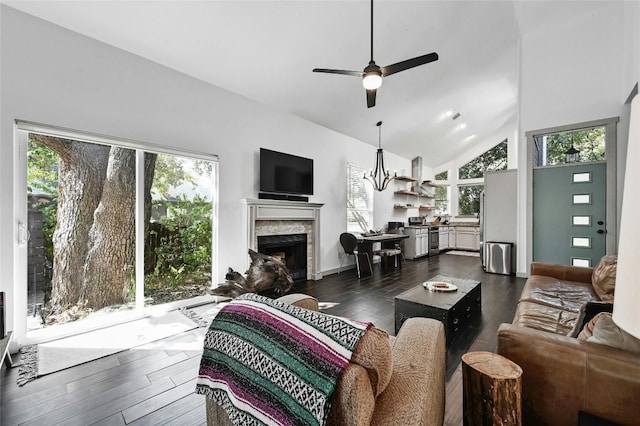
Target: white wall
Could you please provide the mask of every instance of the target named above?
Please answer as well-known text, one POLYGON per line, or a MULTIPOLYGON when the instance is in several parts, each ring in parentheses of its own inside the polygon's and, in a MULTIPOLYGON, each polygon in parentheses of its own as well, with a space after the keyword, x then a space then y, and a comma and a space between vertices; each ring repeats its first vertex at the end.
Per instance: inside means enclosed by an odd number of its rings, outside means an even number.
MULTIPOLYGON (((529 183, 526 178, 526 140, 524 134, 529 131, 563 125, 620 116, 619 129, 627 128, 629 124, 623 121, 624 102, 631 88, 625 80, 628 69, 625 56, 633 53, 627 51, 630 32, 625 30, 625 2, 517 2, 516 7, 517 15, 521 18, 520 109, 520 148, 518 164, 519 174, 519 195, 524 197, 529 183)), ((525 202, 519 202, 519 247, 526 247, 527 239, 525 202)), ((519 250, 517 271, 521 273, 527 273, 526 255, 525 250, 519 250)))
POLYGON ((624 60, 624 81, 623 86, 629 90, 640 81, 640 2, 634 1, 624 3, 624 49, 625 53, 624 60))
MULTIPOLYGON (((326 204, 321 211, 322 270, 338 268, 338 236, 346 227, 346 161, 366 167, 374 166, 375 147, 179 73, 144 59, 1 5, 1 22, 0 197, 3 207, 0 212, 0 269, 4 272, 0 287, 11 299, 14 273, 13 249, 17 234, 12 203, 14 195, 14 155, 13 122, 17 119, 140 141, 192 151, 220 155, 220 181, 218 282, 222 280, 227 266, 243 272, 247 266, 247 253, 241 237, 241 198, 258 198, 258 153, 260 146, 315 159, 315 192, 310 201, 326 204)), ((376 196, 375 227, 386 225, 388 210, 383 208, 392 196, 390 190, 376 196)), ((410 169, 411 160, 388 154, 385 161, 391 169, 410 169)), ((13 310, 10 303, 8 313, 8 328, 12 329, 13 310)))

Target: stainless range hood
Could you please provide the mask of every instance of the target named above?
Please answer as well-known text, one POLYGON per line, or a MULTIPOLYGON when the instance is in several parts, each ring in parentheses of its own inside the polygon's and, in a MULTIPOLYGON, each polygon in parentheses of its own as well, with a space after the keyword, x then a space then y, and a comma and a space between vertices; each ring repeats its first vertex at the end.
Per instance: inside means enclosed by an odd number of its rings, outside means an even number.
POLYGON ((412 191, 416 192, 421 193, 422 191, 420 187, 422 182, 422 168, 423 162, 422 157, 418 156, 412 160, 412 177, 418 181, 412 186, 412 191))
POLYGON ((423 166, 423 162, 422 157, 418 156, 412 160, 412 178, 416 179, 416 182, 412 186, 412 191, 422 195, 428 194, 430 192, 422 185, 423 181, 422 174, 423 166))

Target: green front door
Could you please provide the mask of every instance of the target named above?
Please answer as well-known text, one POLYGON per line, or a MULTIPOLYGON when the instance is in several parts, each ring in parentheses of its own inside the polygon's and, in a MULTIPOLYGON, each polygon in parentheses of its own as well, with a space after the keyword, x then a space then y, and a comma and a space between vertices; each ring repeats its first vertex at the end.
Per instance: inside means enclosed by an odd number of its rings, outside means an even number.
POLYGON ((533 212, 533 260, 537 261, 579 266, 594 267, 606 252, 606 162, 572 165, 554 166, 534 169, 533 212))

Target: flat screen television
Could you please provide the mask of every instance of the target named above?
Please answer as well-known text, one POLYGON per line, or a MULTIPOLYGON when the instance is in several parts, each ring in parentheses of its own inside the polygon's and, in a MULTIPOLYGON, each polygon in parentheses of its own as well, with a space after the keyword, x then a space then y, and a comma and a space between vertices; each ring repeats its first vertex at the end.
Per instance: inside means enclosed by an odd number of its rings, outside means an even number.
POLYGON ((313 160, 293 155, 261 148, 260 151, 260 191, 268 193, 292 194, 301 195, 313 195, 313 160))

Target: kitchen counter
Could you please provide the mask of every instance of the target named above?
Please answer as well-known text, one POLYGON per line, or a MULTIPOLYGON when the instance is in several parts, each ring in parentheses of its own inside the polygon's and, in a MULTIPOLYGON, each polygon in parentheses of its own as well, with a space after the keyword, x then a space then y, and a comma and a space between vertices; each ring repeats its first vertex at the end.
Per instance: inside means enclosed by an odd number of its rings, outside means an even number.
POLYGON ((452 222, 454 223, 434 225, 433 224, 425 225, 408 225, 404 226, 404 228, 408 228, 421 229, 431 227, 441 227, 445 226, 456 227, 478 227, 480 223, 474 222, 452 222))

